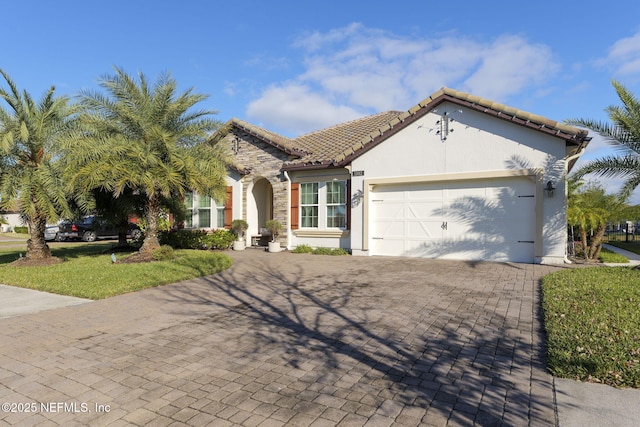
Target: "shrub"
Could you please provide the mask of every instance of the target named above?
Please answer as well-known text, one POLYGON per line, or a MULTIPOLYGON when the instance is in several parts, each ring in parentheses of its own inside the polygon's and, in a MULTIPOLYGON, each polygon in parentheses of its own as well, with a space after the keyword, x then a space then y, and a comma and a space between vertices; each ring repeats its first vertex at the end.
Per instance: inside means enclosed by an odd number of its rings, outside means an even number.
POLYGON ((311 252, 315 255, 330 255, 332 250, 331 248, 321 247, 317 247, 319 248, 316 248, 311 252))
POLYGON ((294 253, 311 253, 313 252, 313 248, 311 246, 304 244, 298 246, 290 252, 294 253))
POLYGON ((203 230, 185 230, 181 230, 166 232, 161 232, 159 235, 159 240, 161 245, 168 245, 175 249, 205 249, 206 245, 204 240, 207 235, 207 232, 203 230))
POLYGON ((342 248, 334 248, 331 253, 330 255, 339 256, 345 255, 349 255, 349 252, 346 250, 342 248))
POLYGON ((347 255, 348 253, 345 249, 339 248, 329 248, 319 247, 315 249, 314 249, 312 253, 316 255, 347 255))
POLYGON ((225 229, 218 229, 212 233, 207 235, 203 238, 203 242, 206 247, 210 249, 215 249, 222 250, 229 249, 233 243, 236 238, 235 234, 225 229))
POLYGON ((13 231, 16 233, 24 234, 28 234, 28 227, 26 226, 18 226, 14 227, 13 231))
POLYGON ((167 245, 162 245, 160 248, 156 249, 152 252, 152 256, 155 261, 162 261, 171 260, 175 258, 174 250, 171 246, 167 245))

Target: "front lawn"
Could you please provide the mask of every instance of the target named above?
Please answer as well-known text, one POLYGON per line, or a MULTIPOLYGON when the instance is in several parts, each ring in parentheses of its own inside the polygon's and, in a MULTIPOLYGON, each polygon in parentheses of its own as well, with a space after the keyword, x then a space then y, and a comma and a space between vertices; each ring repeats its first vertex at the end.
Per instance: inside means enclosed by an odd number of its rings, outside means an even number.
MULTIPOLYGON (((68 245, 52 248, 52 255, 65 259, 62 263, 46 266, 15 267, 11 265, 24 251, 6 249, 0 252, 0 283, 65 295, 94 299, 100 299, 147 288, 216 273, 229 268, 232 263, 231 257, 221 252, 193 250, 175 250, 176 258, 169 261, 156 261, 149 263, 112 263, 110 254, 102 253, 112 245, 108 243, 92 244, 73 243, 68 245)), ((126 254, 115 254, 120 260, 126 254)))
POLYGON ((577 380, 603 383, 615 386, 640 388, 640 270, 623 267, 595 267, 564 270, 547 275, 542 282, 542 300, 545 328, 547 333, 548 361, 552 375, 577 380))

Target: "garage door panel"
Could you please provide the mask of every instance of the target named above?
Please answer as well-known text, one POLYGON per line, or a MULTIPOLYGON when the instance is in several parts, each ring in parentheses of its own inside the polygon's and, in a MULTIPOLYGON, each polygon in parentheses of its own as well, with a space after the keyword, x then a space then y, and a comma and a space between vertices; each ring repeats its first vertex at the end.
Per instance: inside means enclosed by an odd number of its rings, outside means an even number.
POLYGON ((401 200, 378 199, 380 200, 374 200, 373 204, 376 214, 375 218, 386 218, 391 219, 404 217, 404 202, 401 200))
POLYGON ((380 186, 374 190, 373 199, 380 198, 382 202, 372 204, 372 234, 377 240, 371 242, 371 252, 376 255, 417 256, 451 259, 533 262, 534 256, 533 238, 535 234, 535 184, 527 178, 504 178, 440 183, 380 186))
POLYGON ((377 255, 388 256, 396 256, 400 253, 404 253, 405 249, 404 248, 405 244, 403 239, 386 239, 384 240, 375 238, 372 239, 371 248, 370 247, 371 252, 377 255))
POLYGON ((433 239, 434 238, 441 238, 442 232, 441 224, 439 221, 421 220, 410 220, 405 222, 406 226, 406 235, 409 240, 415 240, 419 241, 423 238, 433 239))
POLYGON ((437 202, 431 201, 414 201, 406 200, 406 207, 407 209, 405 213, 406 218, 413 218, 417 219, 424 218, 431 218, 435 216, 441 216, 442 212, 442 201, 437 202))

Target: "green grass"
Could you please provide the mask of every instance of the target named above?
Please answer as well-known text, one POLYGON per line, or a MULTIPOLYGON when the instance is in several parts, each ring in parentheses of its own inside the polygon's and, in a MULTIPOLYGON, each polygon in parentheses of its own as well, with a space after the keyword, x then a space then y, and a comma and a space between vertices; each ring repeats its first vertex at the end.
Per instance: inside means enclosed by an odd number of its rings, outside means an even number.
MULTIPOLYGON (((0 252, 0 283, 54 293, 92 299, 100 299, 152 287, 216 273, 230 267, 233 262, 230 257, 222 252, 190 250, 175 250, 175 259, 148 263, 111 263, 111 255, 102 253, 111 244, 85 244, 77 243, 52 249, 53 255, 65 259, 63 263, 47 266, 16 267, 8 264, 18 258, 20 251, 7 249, 0 252)), ((119 260, 126 254, 116 254, 119 260)))
POLYGON ((622 255, 612 251, 602 247, 599 258, 603 263, 629 263, 629 259, 622 255))
POLYGON ((542 292, 545 328, 547 332, 548 363, 551 373, 558 377, 609 384, 615 386, 640 388, 640 270, 623 267, 595 267, 564 270, 547 275, 542 282, 542 292))

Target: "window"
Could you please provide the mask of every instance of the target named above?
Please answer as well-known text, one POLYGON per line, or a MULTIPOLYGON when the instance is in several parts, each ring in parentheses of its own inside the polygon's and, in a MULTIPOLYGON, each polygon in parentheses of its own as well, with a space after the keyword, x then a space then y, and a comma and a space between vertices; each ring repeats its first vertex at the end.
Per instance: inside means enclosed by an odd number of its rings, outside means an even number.
POLYGON ((211 228, 211 198, 207 197, 201 196, 198 199, 198 228, 211 228))
POLYGON ((322 229, 333 228, 346 228, 347 224, 347 200, 346 181, 327 181, 329 182, 311 183, 300 183, 300 223, 302 228, 318 228, 322 229))
POLYGON ((185 228, 202 228, 206 229, 215 228, 224 228, 224 205, 218 207, 210 197, 202 196, 195 193, 187 193, 185 196, 185 205, 187 209, 187 213, 185 221, 185 228))
POLYGON ((216 209, 217 213, 216 226, 218 228, 224 228, 225 226, 225 206, 217 206, 216 209))
POLYGON ((189 192, 185 194, 185 205, 187 209, 185 221, 185 227, 188 228, 192 228, 193 226, 193 216, 194 212, 193 207, 193 201, 194 197, 193 193, 189 192))
POLYGON ((327 225, 328 228, 346 228, 346 181, 334 181, 326 183, 327 225))
POLYGON ((301 183, 301 201, 300 205, 301 209, 301 227, 318 227, 318 183, 301 183))

